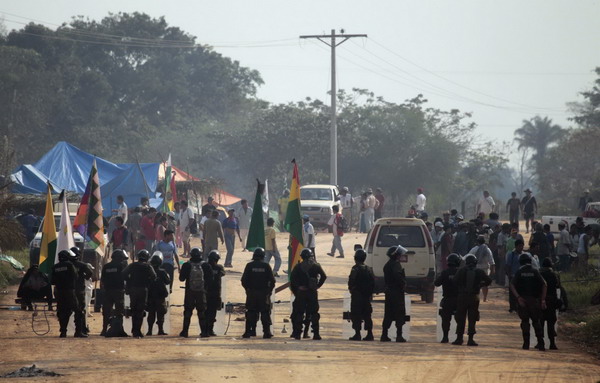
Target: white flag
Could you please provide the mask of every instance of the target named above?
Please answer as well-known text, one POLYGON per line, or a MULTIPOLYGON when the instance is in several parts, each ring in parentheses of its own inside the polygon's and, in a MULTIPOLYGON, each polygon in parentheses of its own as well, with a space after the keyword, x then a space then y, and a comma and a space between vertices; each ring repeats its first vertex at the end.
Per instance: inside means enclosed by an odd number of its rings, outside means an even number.
POLYGON ((266 214, 268 214, 269 210, 269 205, 268 186, 268 180, 265 180, 264 189, 263 193, 261 197, 262 207, 263 212, 266 214))
POLYGON ((63 250, 68 250, 75 246, 72 230, 72 225, 70 219, 68 208, 68 204, 66 198, 66 194, 63 189, 62 196, 62 209, 60 222, 58 234, 57 239, 57 245, 56 250, 55 263, 58 263, 58 253, 63 250))

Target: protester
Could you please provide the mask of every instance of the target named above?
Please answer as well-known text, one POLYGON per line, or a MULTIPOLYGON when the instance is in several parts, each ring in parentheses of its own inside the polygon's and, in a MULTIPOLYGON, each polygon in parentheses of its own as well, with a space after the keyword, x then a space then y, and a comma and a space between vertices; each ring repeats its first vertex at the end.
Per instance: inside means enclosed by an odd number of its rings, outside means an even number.
POLYGON ((570 270, 570 254, 573 250, 573 244, 571 241, 571 237, 566 229, 566 225, 565 222, 561 222, 558 224, 559 232, 559 237, 556 249, 556 253, 558 257, 559 261, 559 265, 560 271, 566 272, 570 270))
POLYGON ((437 263, 437 267, 438 273, 440 273, 448 268, 447 257, 452 253, 454 245, 454 237, 452 231, 452 226, 448 223, 443 226, 444 232, 440 240, 440 255, 439 259, 437 263))
POLYGON ((579 237, 577 252, 577 258, 576 263, 578 271, 586 271, 588 262, 589 254, 589 245, 591 237, 592 232, 592 228, 588 224, 584 229, 583 233, 579 237))
POLYGON ((207 199, 207 203, 201 207, 201 214, 204 215, 206 211, 207 212, 211 212, 215 210, 216 210, 216 202, 212 196, 209 196, 207 199))
POLYGON ((426 207, 426 197, 424 194, 423 188, 418 187, 417 192, 416 203, 416 207, 415 209, 417 213, 418 214, 419 214, 425 211, 426 207))
POLYGON ((305 247, 311 249, 311 250, 316 261, 315 245, 316 243, 315 236, 315 231, 313 226, 310 222, 310 217, 307 215, 303 215, 303 242, 305 245, 305 247))
POLYGON ((453 252, 458 254, 462 256, 466 255, 469 251, 469 243, 467 233, 469 229, 468 224, 464 222, 460 222, 458 226, 458 230, 454 239, 453 252))
POLYGON ((519 221, 519 215, 521 208, 521 202, 519 198, 517 197, 517 193, 512 191, 511 196, 511 197, 507 202, 506 206, 506 210, 509 214, 509 223, 518 223, 519 221))
POLYGON ((324 283, 327 277, 321 266, 313 259, 311 249, 304 248, 300 255, 303 260, 294 267, 290 276, 290 288, 295 297, 292 310, 291 318, 293 327, 292 338, 299 340, 301 336, 304 316, 310 319, 312 323, 313 335, 313 340, 321 340, 319 324, 320 315, 319 313, 318 290, 324 283))
MULTIPOLYGON (((495 264, 492 252, 485 242, 485 238, 483 236, 479 236, 477 240, 477 246, 473 247, 468 253, 475 256, 477 261, 476 265, 477 269, 483 270, 486 276, 489 276, 495 274, 495 264)), ((488 287, 484 285, 481 289, 483 293, 483 301, 486 302, 488 293, 488 287)))
POLYGON ((117 209, 113 209, 112 212, 116 212, 118 217, 119 216, 123 219, 123 223, 126 224, 128 223, 128 209, 127 205, 124 200, 124 198, 122 195, 118 195, 116 199, 118 205, 117 209))
POLYGON ((152 250, 154 246, 155 240, 155 236, 154 219, 157 213, 155 208, 149 208, 147 214, 142 218, 141 223, 141 237, 144 241, 144 248, 148 251, 152 250))
POLYGON ((135 251, 136 242, 140 236, 141 225, 142 215, 142 211, 141 206, 136 206, 132 214, 128 218, 127 231, 128 229, 130 247, 127 251, 135 251))
POLYGON ((157 218, 155 221, 155 242, 157 243, 163 240, 164 238, 164 234, 165 230, 167 230, 168 223, 168 219, 166 215, 162 214, 159 217, 157 214, 157 218))
POLYGON ((117 227, 113 231, 110 239, 110 243, 112 246, 113 250, 120 249, 127 250, 129 246, 129 238, 130 238, 128 229, 123 225, 124 219, 120 216, 115 217, 115 225, 117 227))
POLYGON ((225 261, 225 265, 231 267, 232 263, 232 260, 235 248, 236 234, 242 244, 243 242, 240 231, 238 220, 235 216, 235 209, 228 209, 228 216, 224 221, 223 219, 222 227, 224 234, 225 243, 227 251, 225 261))
POLYGON ((246 314, 245 331, 242 337, 249 338, 256 335, 256 327, 259 317, 263 326, 263 338, 268 339, 273 337, 270 327, 271 325, 271 295, 275 285, 275 281, 273 271, 268 263, 264 262, 265 254, 265 250, 261 248, 256 248, 253 254, 252 261, 247 264, 244 270, 241 280, 242 285, 246 292, 246 314))
POLYGON ((245 243, 249 231, 250 225, 253 209, 249 207, 246 199, 241 199, 241 210, 240 208, 236 215, 238 222, 243 251, 244 252, 246 251, 245 247, 245 243))
POLYGON ((280 225, 281 227, 280 229, 283 233, 285 230, 284 224, 288 206, 290 193, 289 189, 285 189, 282 194, 282 195, 278 200, 278 208, 280 225))
POLYGON ((195 218, 194 214, 191 208, 188 207, 188 203, 185 199, 180 202, 179 226, 180 228, 183 246, 183 255, 184 257, 189 254, 190 250, 190 238, 192 233, 195 229, 194 225, 196 225, 195 218))
POLYGON ((181 229, 179 225, 181 211, 180 204, 179 202, 175 202, 174 205, 174 217, 176 229, 175 230, 175 243, 178 248, 182 248, 183 244, 181 234, 181 229))
POLYGON ((384 209, 384 205, 385 199, 383 192, 381 188, 376 188, 375 195, 376 200, 377 199, 378 203, 376 208, 375 209, 374 219, 376 220, 382 218, 382 213, 384 209))
POLYGON ((374 341, 373 331, 372 308, 371 302, 375 286, 375 277, 372 268, 364 264, 367 256, 366 252, 362 249, 357 249, 354 256, 355 264, 351 270, 348 281, 348 288, 351 295, 350 315, 352 322, 352 327, 355 331, 355 335, 349 338, 349 340, 361 341, 359 340, 374 341), (361 328, 364 321, 364 330, 368 332, 364 339, 361 335, 361 328))
MULTIPOLYGON (((218 250, 218 240, 220 240, 221 244, 224 244, 224 238, 223 231, 221 223, 218 219, 219 215, 218 211, 215 210, 210 213, 212 218, 206 220, 204 224, 204 236, 205 246, 204 251, 209 253, 213 250, 218 250)), ((233 267, 225 263, 224 267, 233 267)))
POLYGON ((495 203, 489 192, 489 191, 485 190, 484 192, 483 190, 483 196, 479 201, 477 205, 476 215, 482 214, 485 216, 483 217, 488 217, 490 213, 494 211, 495 207, 495 203))
POLYGON ((279 277, 278 271, 279 271, 282 262, 280 253, 279 253, 276 241, 276 232, 274 226, 275 220, 271 217, 267 219, 267 227, 265 230, 265 255, 264 262, 270 264, 271 258, 274 258, 274 264, 273 273, 274 277, 279 277))
POLYGON ((164 235, 164 239, 158 242, 156 246, 157 251, 161 252, 162 258, 161 267, 168 273, 170 281, 169 285, 170 287, 170 291, 172 294, 172 289, 174 278, 174 270, 176 266, 179 272, 181 272, 181 268, 179 262, 179 258, 177 254, 177 249, 173 241, 174 237, 174 233, 170 230, 165 230, 164 235))
POLYGON ((327 255, 334 257, 337 250, 341 254, 336 258, 344 258, 344 252, 341 241, 341 237, 344 235, 343 228, 341 225, 343 215, 339 213, 339 208, 336 204, 333 207, 333 214, 328 221, 328 225, 332 227, 333 239, 331 250, 327 255))
POLYGON ((151 208, 149 204, 149 200, 148 197, 142 197, 140 198, 140 202, 141 210, 143 211, 147 211, 151 208))
POLYGON ((378 201, 375 197, 371 188, 369 188, 366 193, 367 193, 365 204, 365 209, 364 213, 366 225, 366 232, 370 231, 374 224, 375 210, 378 206, 378 201))
POLYGON ((537 202, 535 198, 532 194, 531 189, 527 188, 524 192, 526 193, 521 202, 521 206, 523 214, 523 218, 525 219, 526 229, 526 233, 529 233, 530 223, 532 223, 532 230, 534 229, 533 222, 537 213, 537 202))
POLYGON ((352 216, 353 200, 352 196, 349 192, 348 187, 343 187, 340 191, 340 195, 339 197, 340 201, 340 205, 342 209, 342 213, 344 217, 349 224, 349 229, 352 225, 352 216))
POLYGON ((535 254, 539 255, 540 262, 546 258, 550 256, 550 247, 546 233, 543 230, 543 226, 541 223, 537 223, 534 228, 535 230, 530 237, 529 243, 530 245, 535 242, 539 247, 539 252, 535 254))
POLYGON ((367 224, 365 212, 367 207, 367 193, 365 192, 361 194, 359 205, 360 203, 359 222, 359 232, 362 233, 367 233, 367 224))

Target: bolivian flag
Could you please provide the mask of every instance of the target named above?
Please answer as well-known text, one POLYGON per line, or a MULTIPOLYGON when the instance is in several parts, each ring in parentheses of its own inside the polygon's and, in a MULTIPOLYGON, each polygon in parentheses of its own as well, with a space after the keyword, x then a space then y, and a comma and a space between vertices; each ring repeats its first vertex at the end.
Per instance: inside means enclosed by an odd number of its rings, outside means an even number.
POLYGON ((300 183, 297 163, 296 163, 295 159, 291 161, 294 164, 292 181, 290 191, 289 202, 285 219, 284 224, 285 229, 289 232, 290 236, 289 254, 288 261, 288 275, 291 274, 291 271, 296 264, 300 262, 300 254, 304 247, 303 242, 303 224, 301 212, 300 193, 300 183))
POLYGON ((42 231, 42 238, 40 247, 39 270, 49 276, 55 263, 55 258, 57 243, 57 239, 53 208, 53 203, 51 193, 52 188, 48 182, 47 196, 45 212, 42 231))

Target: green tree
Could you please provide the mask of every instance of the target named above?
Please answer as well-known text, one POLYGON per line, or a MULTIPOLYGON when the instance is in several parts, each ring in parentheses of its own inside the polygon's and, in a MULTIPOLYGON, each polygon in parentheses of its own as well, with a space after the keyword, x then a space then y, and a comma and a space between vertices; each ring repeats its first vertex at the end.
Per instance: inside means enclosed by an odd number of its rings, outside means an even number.
POLYGON ((523 125, 515 131, 515 139, 519 149, 526 148, 531 148, 535 152, 532 156, 532 161, 539 167, 546 158, 546 153, 549 147, 556 143, 559 139, 563 137, 565 132, 559 125, 553 124, 552 120, 547 117, 536 116, 528 120, 523 120, 523 125))

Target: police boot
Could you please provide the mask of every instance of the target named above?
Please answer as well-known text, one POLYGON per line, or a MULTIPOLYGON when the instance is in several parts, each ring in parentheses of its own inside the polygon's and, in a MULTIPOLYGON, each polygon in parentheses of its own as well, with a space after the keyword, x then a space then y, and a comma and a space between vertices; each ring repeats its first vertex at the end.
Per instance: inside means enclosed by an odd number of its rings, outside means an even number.
POLYGON ((243 335, 242 334, 242 338, 250 338, 252 335, 252 329, 253 327, 252 322, 251 324, 249 320, 246 320, 245 329, 245 331, 243 335))
POLYGON ((367 335, 362 339, 365 341, 373 341, 374 339, 373 333, 372 330, 368 330, 367 333, 367 335))
POLYGON ((157 335, 168 335, 168 334, 164 332, 163 325, 162 321, 161 323, 157 323, 158 328, 158 332, 157 335))
POLYGON ((209 336, 214 337, 212 336, 217 336, 217 335, 214 331, 214 322, 208 325, 209 331, 209 336))
POLYGON ((148 330, 146 334, 146 336, 152 336, 153 323, 148 322, 148 330))
POLYGON ((188 332, 191 320, 191 318, 185 317, 184 316, 183 324, 183 328, 179 335, 181 337, 187 338, 188 336, 188 332))
POLYGON ((75 332, 74 337, 79 338, 86 338, 89 336, 80 330, 79 330, 75 332))
POLYGON ((442 339, 440 343, 449 343, 448 332, 444 331, 442 339))
POLYGON ((362 340, 362 339, 361 335, 360 330, 355 330, 355 332, 354 336, 350 337, 349 336, 349 340, 354 341, 358 341, 362 340))
POLYGON ((208 329, 208 325, 204 322, 203 323, 200 327, 201 327, 201 332, 200 337, 202 338, 206 338, 210 336, 208 329))
POLYGON ((555 343, 555 337, 550 337, 550 342, 549 349, 554 350, 558 350, 558 349, 555 343))
POLYGON ((382 333, 380 340, 382 342, 390 342, 391 340, 388 335, 388 329, 383 328, 382 333))
POLYGON ((263 325, 263 339, 269 339, 273 337, 273 335, 270 330, 270 325, 263 325))
POLYGON ((523 334, 523 342, 522 349, 527 350, 529 350, 530 346, 530 334, 526 333, 528 334, 523 334))
POLYGON ((103 324, 102 329, 100 335, 101 336, 106 336, 106 332, 107 332, 108 325, 107 321, 103 321, 103 324))
POLYGON ((397 332, 396 342, 403 343, 407 342, 406 341, 406 340, 402 335, 402 331, 400 328, 397 332))
POLYGON ((455 341, 451 343, 454 345, 462 345, 463 343, 463 335, 461 334, 457 334, 457 337, 455 341))
POLYGON ((535 347, 536 348, 540 351, 545 351, 545 345, 543 337, 538 337, 538 342, 535 347))
POLYGON ((61 338, 65 338, 67 337, 67 333, 66 330, 61 330, 60 333, 59 337, 61 338))
POLYGON ((469 334, 468 339, 467 346, 478 346, 478 345, 474 340, 474 334, 469 334))
POLYGON ((311 339, 316 340, 321 340, 322 338, 319 333, 319 330, 317 325, 316 329, 313 330, 313 338, 311 339))
POLYGON ((305 339, 306 339, 310 338, 309 333, 309 325, 305 325, 304 328, 303 332, 303 336, 301 336, 305 339))

